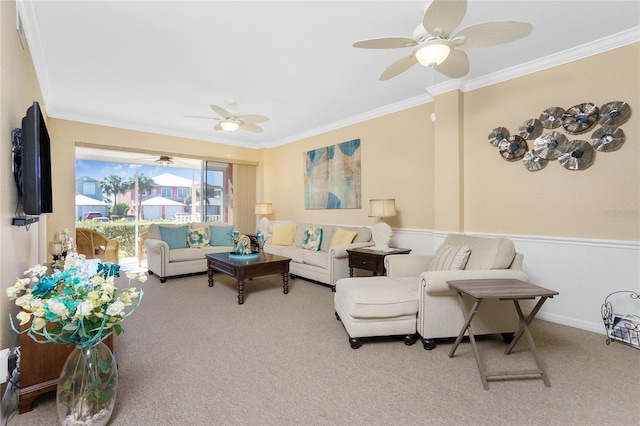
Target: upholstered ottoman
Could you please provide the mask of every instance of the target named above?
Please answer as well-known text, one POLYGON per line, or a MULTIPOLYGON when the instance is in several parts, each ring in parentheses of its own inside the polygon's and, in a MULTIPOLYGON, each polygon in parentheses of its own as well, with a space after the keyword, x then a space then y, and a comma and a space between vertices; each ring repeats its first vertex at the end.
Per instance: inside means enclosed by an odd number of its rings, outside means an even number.
POLYGON ((361 338, 368 337, 404 335, 404 341, 406 345, 414 344, 417 338, 416 329, 416 320, 418 309, 418 293, 417 284, 411 283, 416 289, 405 287, 404 283, 392 280, 384 276, 375 277, 345 278, 336 281, 336 291, 334 295, 334 306, 337 319, 342 322, 349 336, 349 341, 353 349, 358 349, 362 344, 361 338))

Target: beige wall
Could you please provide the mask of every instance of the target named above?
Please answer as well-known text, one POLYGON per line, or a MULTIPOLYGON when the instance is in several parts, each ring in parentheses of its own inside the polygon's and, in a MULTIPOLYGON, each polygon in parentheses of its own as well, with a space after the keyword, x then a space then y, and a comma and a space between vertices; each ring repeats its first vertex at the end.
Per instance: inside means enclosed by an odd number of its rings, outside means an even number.
POLYGON ((433 228, 433 193, 434 165, 433 124, 429 119, 433 105, 428 104, 353 125, 294 143, 267 150, 264 157, 264 201, 274 203, 274 220, 361 225, 374 225, 378 219, 368 217, 370 198, 395 198, 399 216, 385 220, 393 227, 433 228), (304 153, 307 151, 359 138, 361 142, 362 209, 304 210, 304 153))
MULTIPOLYGON (((562 66, 466 93, 454 91, 438 96, 433 103, 409 109, 268 150, 265 154, 265 201, 273 203, 275 212, 273 219, 348 224, 374 224, 376 219, 367 218, 369 198, 396 198, 400 215, 388 221, 392 227, 474 232, 639 241, 640 237, 640 144, 639 43, 562 66), (487 136, 494 127, 505 126, 515 135, 520 124, 552 106, 567 108, 582 102, 593 102, 598 105, 617 100, 629 102, 633 112, 631 119, 622 126, 626 136, 626 143, 616 152, 597 152, 595 163, 585 171, 568 171, 555 160, 539 172, 528 172, 520 161, 508 162, 489 144, 487 136), (304 210, 303 153, 309 150, 349 140, 360 137, 362 144, 362 210, 304 210), (433 110, 437 120, 433 124, 428 117, 433 110)), ((569 139, 589 139, 592 131, 569 139)))
POLYGON ((8 300, 5 294, 6 288, 14 284, 17 277, 21 276, 22 272, 38 261, 38 247, 40 228, 38 223, 32 225, 28 231, 23 227, 13 227, 10 220, 14 217, 17 203, 17 192, 11 171, 11 150, 12 146, 11 131, 15 128, 21 127, 21 120, 34 100, 41 100, 41 95, 29 51, 22 48, 16 28, 15 2, 1 1, 0 6, 0 164, 0 290, 0 348, 15 347, 18 341, 17 335, 10 330, 8 319, 8 312, 17 312, 14 303, 8 300))
MULTIPOLYGON (((632 45, 541 72, 471 92, 465 95, 464 131, 465 166, 464 171, 465 193, 464 230, 473 232, 506 233, 620 240, 640 240, 640 58, 640 44, 632 45), (489 144, 487 137, 493 128, 503 126, 515 135, 520 124, 531 118, 537 118, 547 107, 560 106, 566 109, 583 102, 592 102, 599 106, 611 101, 626 101, 632 108, 632 118, 621 126, 627 139, 618 151, 596 153, 594 165, 583 171, 568 171, 556 161, 550 161, 546 168, 536 172, 528 172, 520 161, 511 163, 501 158, 497 149, 489 144)), ((591 131, 568 139, 589 140, 595 126, 591 131)), ((530 149, 534 141, 528 141, 530 149)))

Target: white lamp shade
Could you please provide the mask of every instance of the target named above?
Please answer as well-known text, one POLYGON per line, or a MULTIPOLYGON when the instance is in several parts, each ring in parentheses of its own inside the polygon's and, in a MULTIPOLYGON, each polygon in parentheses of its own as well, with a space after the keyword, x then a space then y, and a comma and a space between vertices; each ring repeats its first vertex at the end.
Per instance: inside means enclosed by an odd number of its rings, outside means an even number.
POLYGON ((221 126, 223 130, 227 131, 232 132, 238 129, 240 125, 236 122, 231 120, 225 120, 220 122, 220 126, 221 126))
POLYGON ((415 53, 415 56, 418 62, 424 66, 433 67, 442 63, 450 55, 451 47, 443 40, 426 41, 415 53))
POLYGON ((255 214, 258 215, 268 215, 273 214, 273 212, 272 203, 256 203, 255 208, 255 214))
POLYGON ((380 217, 380 218, 396 216, 397 214, 395 207, 395 199, 371 199, 370 202, 370 210, 369 217, 380 217))

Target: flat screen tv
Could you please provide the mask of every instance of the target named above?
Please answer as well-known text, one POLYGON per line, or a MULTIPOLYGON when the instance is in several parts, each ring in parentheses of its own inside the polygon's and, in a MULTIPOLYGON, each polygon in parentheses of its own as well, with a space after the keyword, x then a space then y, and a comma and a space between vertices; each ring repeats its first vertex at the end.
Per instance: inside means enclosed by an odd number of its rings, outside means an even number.
POLYGON ((19 195, 21 199, 24 213, 28 215, 39 215, 43 213, 49 213, 53 212, 52 197, 52 188, 50 138, 38 102, 33 102, 33 106, 29 107, 22 121, 22 128, 19 155, 14 155, 14 171, 19 195))

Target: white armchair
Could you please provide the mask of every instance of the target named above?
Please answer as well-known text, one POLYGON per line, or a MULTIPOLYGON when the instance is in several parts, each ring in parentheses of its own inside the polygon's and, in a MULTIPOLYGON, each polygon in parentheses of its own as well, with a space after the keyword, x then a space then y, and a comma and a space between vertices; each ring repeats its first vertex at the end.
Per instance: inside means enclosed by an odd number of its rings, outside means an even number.
MULTIPOLYGON (((413 282, 418 286, 419 304, 417 323, 417 331, 422 338, 424 349, 428 350, 435 349, 437 338, 448 338, 457 336, 465 322, 456 291, 448 287, 447 280, 509 278, 528 281, 528 277, 522 270, 523 255, 515 252, 515 247, 512 241, 504 238, 493 238, 477 237, 460 234, 450 234, 445 240, 441 248, 446 246, 469 247, 471 252, 463 270, 454 270, 428 271, 435 256, 417 255, 387 256, 385 262, 388 277, 396 281, 413 282)), ((502 334, 504 340, 509 343, 518 327, 518 316, 511 304, 497 300, 485 300, 480 306, 472 324, 474 335, 491 334, 502 334)), ((470 306, 472 302, 465 300, 470 306)))

